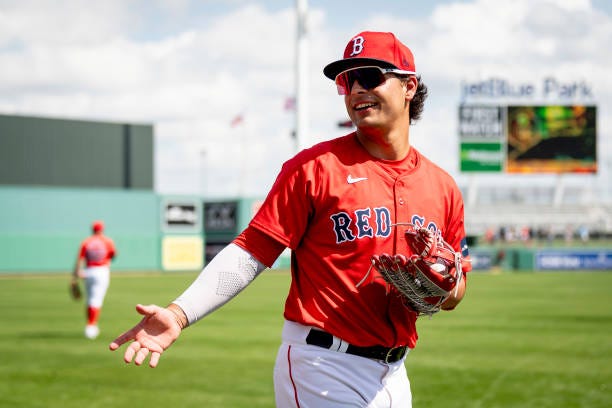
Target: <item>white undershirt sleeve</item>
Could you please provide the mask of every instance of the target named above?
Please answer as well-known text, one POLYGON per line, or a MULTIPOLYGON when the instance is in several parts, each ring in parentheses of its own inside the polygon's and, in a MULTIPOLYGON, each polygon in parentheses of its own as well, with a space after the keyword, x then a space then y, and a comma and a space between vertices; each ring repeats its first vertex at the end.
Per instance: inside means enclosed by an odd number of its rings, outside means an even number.
POLYGON ((193 282, 173 303, 179 306, 185 312, 190 325, 219 308, 233 298, 250 284, 266 267, 249 253, 237 245, 231 243, 220 251, 202 271, 193 282))

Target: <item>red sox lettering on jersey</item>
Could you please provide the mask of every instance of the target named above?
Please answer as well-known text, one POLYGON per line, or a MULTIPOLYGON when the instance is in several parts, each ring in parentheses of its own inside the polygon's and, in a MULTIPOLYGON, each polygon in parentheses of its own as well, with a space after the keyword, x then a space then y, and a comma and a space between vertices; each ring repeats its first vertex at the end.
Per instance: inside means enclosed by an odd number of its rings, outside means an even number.
POLYGON ((391 223, 390 212, 387 208, 381 207, 372 209, 371 208, 359 209, 354 212, 354 220, 348 212, 340 212, 332 215, 330 218, 333 224, 333 230, 336 236, 336 243, 339 244, 346 241, 352 241, 358 238, 371 237, 388 237, 391 232, 391 223), (371 219, 372 213, 375 213, 374 220, 371 219), (375 225, 373 230, 372 224, 375 225))
MULTIPOLYGON (((388 208, 382 207, 376 208, 367 208, 355 210, 353 217, 345 211, 334 214, 330 217, 332 221, 337 244, 347 241, 351 241, 368 237, 371 238, 376 237, 385 238, 391 236, 392 227, 396 225, 391 222, 391 212, 388 208)), ((415 214, 411 218, 411 224, 419 228, 424 226, 425 217, 415 214)), ((426 227, 437 234, 438 230, 435 222, 429 222, 426 227)))

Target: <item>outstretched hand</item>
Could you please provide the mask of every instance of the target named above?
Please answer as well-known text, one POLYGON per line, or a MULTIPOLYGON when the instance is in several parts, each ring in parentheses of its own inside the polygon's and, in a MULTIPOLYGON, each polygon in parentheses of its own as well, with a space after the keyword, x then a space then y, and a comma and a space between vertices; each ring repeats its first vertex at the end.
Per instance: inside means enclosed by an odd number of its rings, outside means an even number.
POLYGON ((156 305, 144 305, 138 304, 135 311, 144 316, 140 322, 135 326, 122 334, 109 344, 110 351, 116 350, 125 343, 133 340, 124 353, 124 361, 129 364, 133 360, 136 365, 141 365, 150 353, 150 357, 149 366, 153 368, 157 366, 162 353, 179 337, 182 329, 173 312, 165 308, 160 307, 156 305))

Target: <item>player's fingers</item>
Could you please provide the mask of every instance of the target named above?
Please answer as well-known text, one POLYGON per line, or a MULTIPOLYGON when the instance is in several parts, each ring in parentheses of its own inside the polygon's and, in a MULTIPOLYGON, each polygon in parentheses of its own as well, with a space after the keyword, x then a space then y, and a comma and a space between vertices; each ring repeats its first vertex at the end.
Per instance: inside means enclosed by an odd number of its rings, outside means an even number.
POLYGON ((149 352, 148 348, 144 347, 141 347, 136 354, 134 361, 134 363, 138 366, 139 366, 143 363, 147 356, 148 356, 149 352))
POLYGON ((132 328, 119 336, 109 344, 109 348, 114 351, 115 350, 128 341, 132 340, 135 338, 133 333, 134 329, 132 328))
POLYGON ((160 308, 159 306, 153 305, 147 305, 137 304, 136 307, 136 311, 140 314, 145 316, 149 316, 155 314, 160 308))
POLYGON ((140 350, 141 346, 139 342, 135 341, 126 349, 126 350, 124 354, 124 360, 126 363, 130 363, 134 357, 135 354, 140 350))
POLYGON ((151 356, 150 360, 149 365, 151 368, 155 368, 158 364, 159 360, 161 356, 161 353, 157 352, 151 352, 151 356))
MULTIPOLYGON (((140 324, 125 332, 118 337, 109 344, 110 350, 115 350, 125 343, 129 341, 134 340, 136 332, 140 329, 139 326, 144 320, 144 317, 140 324)), ((136 304, 136 311, 140 314, 145 316, 149 316, 154 314, 160 307, 153 305, 144 306, 146 305, 136 304)))

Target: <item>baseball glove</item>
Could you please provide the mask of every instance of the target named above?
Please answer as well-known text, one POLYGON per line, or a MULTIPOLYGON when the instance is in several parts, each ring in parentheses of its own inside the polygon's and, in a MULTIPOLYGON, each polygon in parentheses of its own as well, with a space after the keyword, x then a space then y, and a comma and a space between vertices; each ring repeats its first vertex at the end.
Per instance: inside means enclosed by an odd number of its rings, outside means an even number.
POLYGON ((440 311, 442 305, 462 278, 461 253, 457 252, 437 234, 426 228, 414 228, 405 232, 406 241, 413 255, 407 256, 402 254, 390 255, 385 253, 378 255, 374 255, 371 259, 372 264, 387 283, 401 293, 406 304, 420 315, 425 314, 430 316, 440 311))
POLYGON ((70 282, 69 288, 69 292, 72 299, 77 300, 81 299, 82 295, 82 292, 78 281, 74 280, 70 282))

